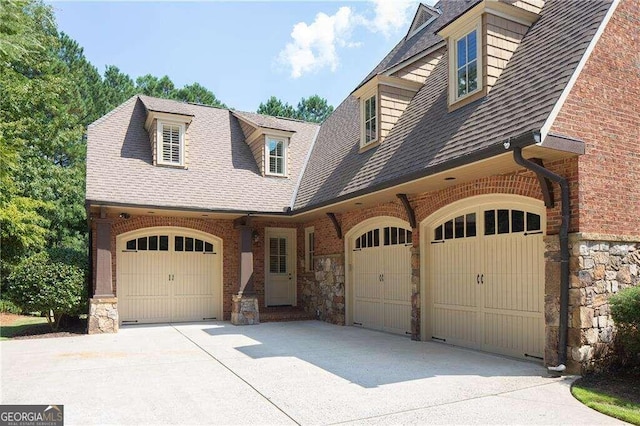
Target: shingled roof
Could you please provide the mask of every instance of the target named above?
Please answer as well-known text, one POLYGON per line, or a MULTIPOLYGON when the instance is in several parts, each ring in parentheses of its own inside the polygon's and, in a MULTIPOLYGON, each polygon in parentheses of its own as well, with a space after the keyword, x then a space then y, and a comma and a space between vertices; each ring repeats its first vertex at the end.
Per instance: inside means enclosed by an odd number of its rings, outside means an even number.
MULTIPOLYGON (((529 131, 539 130, 547 119, 610 7, 611 1, 581 1, 547 0, 538 20, 527 33, 496 84, 487 96, 449 113, 447 101, 447 54, 441 60, 382 144, 363 153, 359 153, 359 102, 352 96, 348 97, 322 125, 298 190, 293 210, 310 208, 425 176, 454 166, 465 160, 487 158, 497 153, 498 144, 529 131)), ((474 3, 451 0, 438 3, 443 14, 417 35, 401 43, 379 64, 365 81, 435 43, 438 37, 434 33, 449 20, 474 3)))
POLYGON ((134 96, 118 108, 89 126, 88 133, 86 198, 92 204, 117 204, 222 211, 282 212, 289 206, 305 160, 318 129, 318 125, 299 121, 268 117, 272 127, 292 131, 289 149, 289 178, 261 176, 250 148, 247 144, 237 119, 230 110, 143 96, 134 96), (148 132, 144 128, 147 110, 193 116, 187 132, 189 140, 187 169, 158 166, 152 165, 152 155, 148 132))

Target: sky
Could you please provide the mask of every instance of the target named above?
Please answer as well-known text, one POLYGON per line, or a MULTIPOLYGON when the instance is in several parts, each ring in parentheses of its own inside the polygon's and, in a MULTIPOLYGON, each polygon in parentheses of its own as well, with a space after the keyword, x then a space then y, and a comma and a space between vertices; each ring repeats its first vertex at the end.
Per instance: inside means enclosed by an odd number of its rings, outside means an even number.
POLYGON ((141 2, 52 2, 59 29, 77 41, 84 49, 85 57, 103 73, 107 65, 114 65, 133 78, 147 74, 158 76, 168 75, 178 88, 196 81, 208 88, 225 104, 239 110, 254 111, 272 95, 295 106, 301 98, 317 94, 336 107, 405 35, 419 3, 412 0, 370 0, 353 2, 343 1, 279 1, 141 2))

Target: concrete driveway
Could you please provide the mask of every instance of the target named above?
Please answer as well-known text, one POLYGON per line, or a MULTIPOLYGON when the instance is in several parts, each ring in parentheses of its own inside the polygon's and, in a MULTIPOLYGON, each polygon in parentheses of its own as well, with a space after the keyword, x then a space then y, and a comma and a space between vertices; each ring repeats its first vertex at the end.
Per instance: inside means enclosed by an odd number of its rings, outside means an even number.
POLYGON ((117 334, 0 342, 2 404, 64 404, 66 424, 303 424, 366 423, 399 424, 431 423, 445 424, 621 424, 615 420, 582 406, 569 394, 570 378, 549 378, 543 366, 429 342, 414 342, 402 337, 350 327, 335 326, 315 321, 236 327, 224 322, 126 327, 117 334))

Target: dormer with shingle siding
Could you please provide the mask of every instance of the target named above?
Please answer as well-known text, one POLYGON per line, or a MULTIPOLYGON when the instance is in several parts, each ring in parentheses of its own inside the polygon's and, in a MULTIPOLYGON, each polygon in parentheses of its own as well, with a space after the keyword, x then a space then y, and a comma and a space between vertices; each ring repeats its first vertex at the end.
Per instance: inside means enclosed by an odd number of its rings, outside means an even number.
POLYGON ((486 96, 496 83, 530 26, 537 21, 541 9, 544 4, 544 0, 483 0, 470 8, 439 30, 438 34, 446 40, 448 53, 449 73, 448 104, 451 111, 486 96))
POLYGON ((295 132, 292 127, 282 123, 284 119, 266 116, 258 114, 235 111, 231 113, 237 118, 244 135, 245 141, 250 147, 260 173, 263 176, 288 177, 291 166, 291 159, 289 153, 289 145, 292 137, 295 132))
POLYGON ((145 129, 148 131, 152 154, 152 161, 154 166, 166 166, 182 168, 188 168, 188 158, 189 137, 188 128, 193 116, 184 114, 158 111, 151 109, 147 106, 147 117, 145 123, 145 129))

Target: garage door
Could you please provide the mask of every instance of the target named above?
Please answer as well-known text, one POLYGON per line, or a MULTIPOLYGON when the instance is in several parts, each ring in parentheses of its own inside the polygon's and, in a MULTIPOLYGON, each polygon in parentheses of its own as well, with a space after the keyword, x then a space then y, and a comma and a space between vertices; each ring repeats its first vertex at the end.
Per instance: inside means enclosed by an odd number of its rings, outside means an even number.
POLYGON ((430 271, 431 297, 431 330, 433 338, 454 344, 513 356, 542 358, 544 347, 544 278, 543 211, 536 207, 510 204, 501 205, 493 204, 463 209, 452 213, 432 225, 428 231, 430 247, 427 267, 430 271))
POLYGON ((208 319, 221 319, 221 289, 222 247, 221 240, 207 235, 185 230, 160 229, 146 231, 121 237, 118 241, 117 264, 117 291, 120 319, 122 323, 142 323, 192 321, 200 321, 208 319))
POLYGON ((352 263, 354 290, 353 317, 354 325, 401 334, 410 334, 411 326, 411 258, 412 234, 411 230, 396 226, 378 226, 357 234, 352 241, 352 263))

